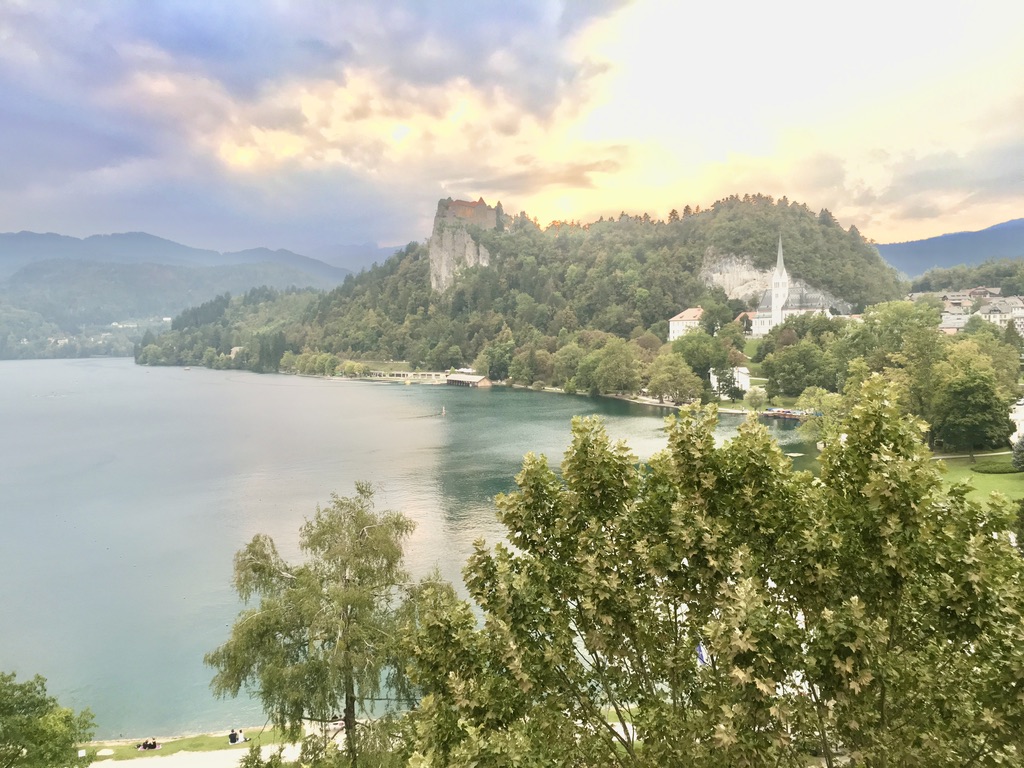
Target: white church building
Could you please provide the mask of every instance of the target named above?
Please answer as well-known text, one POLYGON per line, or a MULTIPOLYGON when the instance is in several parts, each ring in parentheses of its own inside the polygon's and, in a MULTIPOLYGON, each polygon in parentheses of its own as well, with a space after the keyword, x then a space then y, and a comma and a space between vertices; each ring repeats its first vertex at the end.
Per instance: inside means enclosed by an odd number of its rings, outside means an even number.
POLYGON ((765 291, 752 322, 751 337, 763 337, 774 327, 781 324, 789 317, 796 315, 820 313, 830 315, 828 300, 823 293, 812 288, 801 280, 791 280, 784 266, 782 239, 780 234, 776 267, 772 277, 771 289, 765 291))

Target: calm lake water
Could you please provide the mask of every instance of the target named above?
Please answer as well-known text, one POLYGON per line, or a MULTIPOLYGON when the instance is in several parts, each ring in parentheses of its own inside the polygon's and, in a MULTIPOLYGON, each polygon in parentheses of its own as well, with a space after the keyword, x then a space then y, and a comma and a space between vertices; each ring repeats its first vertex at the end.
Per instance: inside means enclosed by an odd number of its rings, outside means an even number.
MULTIPOLYGON (((507 390, 342 381, 192 369, 136 367, 129 359, 0 362, 0 671, 45 675, 49 689, 64 705, 94 710, 100 739, 215 731, 264 721, 258 705, 247 699, 218 701, 209 693, 210 670, 202 664, 203 655, 223 642, 240 607, 230 587, 232 557, 256 532, 272 535, 285 558, 296 558, 299 525, 333 492, 350 495, 357 479, 375 483, 378 508, 402 510, 418 524, 408 546, 408 566, 417 577, 437 567, 445 577, 461 586, 461 569, 476 539, 502 539, 491 499, 510 488, 526 451, 545 453, 556 466, 569 442, 572 415, 600 414, 614 437, 624 438, 642 459, 663 448, 662 420, 669 411, 612 400, 507 390)), ((771 425, 785 451, 807 452, 787 423, 771 425)), ((739 418, 722 417, 721 435, 733 434, 739 418)))

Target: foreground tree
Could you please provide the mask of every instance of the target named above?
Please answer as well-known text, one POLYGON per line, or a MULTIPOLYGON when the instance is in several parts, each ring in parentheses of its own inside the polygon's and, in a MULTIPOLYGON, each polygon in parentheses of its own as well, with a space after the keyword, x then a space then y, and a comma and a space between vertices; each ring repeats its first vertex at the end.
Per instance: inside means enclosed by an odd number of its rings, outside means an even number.
POLYGON ((19 684, 14 673, 0 673, 0 768, 85 768, 95 759, 94 753, 79 757, 79 746, 91 740, 94 728, 93 716, 88 709, 78 713, 60 706, 56 699, 47 694, 44 677, 38 676, 19 684))
POLYGON ((668 423, 668 448, 643 466, 593 420, 574 421, 574 440, 557 475, 542 457, 526 456, 516 492, 497 500, 511 546, 478 547, 466 570, 467 587, 484 614, 480 629, 468 605, 436 600, 415 641, 416 675, 427 693, 420 710, 413 765, 722 766, 806 766, 814 753, 829 766, 965 766, 1016 763, 1024 745, 1024 567, 1011 542, 1012 515, 997 503, 984 506, 968 500, 964 486, 947 490, 921 443, 922 425, 904 417, 885 382, 873 376, 848 403, 841 433, 822 453, 820 478, 796 471, 760 425, 749 421, 731 443, 715 445, 714 410, 685 409, 668 423))
POLYGON ((843 397, 836 393, 832 393, 819 387, 807 387, 798 398, 794 407, 801 412, 799 431, 805 439, 818 443, 836 435, 842 417, 843 397))
MULTIPOLYGON (((240 614, 226 643, 206 656, 205 662, 216 670, 211 686, 218 696, 236 696, 244 685, 257 694, 270 721, 290 739, 302 738, 307 723, 319 727, 322 733, 341 711, 348 763, 355 767, 363 749, 357 734, 357 711, 368 713, 372 705, 410 705, 412 695, 404 675, 404 665, 396 632, 410 606, 408 577, 402 566, 403 542, 413 529, 413 523, 398 512, 375 512, 370 485, 357 482, 355 496, 345 498, 332 495, 331 502, 301 527, 299 544, 307 560, 297 566, 284 561, 271 538, 259 534, 235 556, 234 587, 243 601, 260 600, 240 614)), ((307 744, 314 758, 327 757, 325 737, 317 750, 315 742, 307 744)))

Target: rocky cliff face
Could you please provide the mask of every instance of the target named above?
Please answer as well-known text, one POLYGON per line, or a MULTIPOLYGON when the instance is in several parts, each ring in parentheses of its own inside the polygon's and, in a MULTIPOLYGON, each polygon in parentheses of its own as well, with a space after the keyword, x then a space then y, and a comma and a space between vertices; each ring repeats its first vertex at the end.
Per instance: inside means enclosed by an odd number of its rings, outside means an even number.
POLYGON ((428 242, 431 286, 434 291, 442 292, 451 286, 456 275, 463 269, 473 266, 488 266, 490 259, 488 251, 474 240, 467 226, 473 226, 485 229, 495 229, 500 212, 486 204, 482 198, 474 204, 449 198, 439 201, 437 212, 435 216, 432 234, 428 242))
POLYGON ((431 286, 434 291, 443 292, 452 284, 456 275, 464 268, 479 265, 488 267, 490 256, 488 251, 476 242, 464 227, 442 222, 440 226, 435 220, 435 227, 428 244, 431 286))
POLYGON ((705 252, 703 265, 698 277, 705 282, 722 287, 728 298, 746 300, 753 298, 759 299, 771 286, 772 272, 755 268, 749 256, 721 253, 710 247, 705 252))
MULTIPOLYGON (((721 253, 710 246, 705 253, 703 264, 699 276, 704 282, 722 287, 729 299, 738 299, 746 301, 762 298, 765 292, 771 288, 773 271, 756 269, 749 257, 728 253, 721 253)), ((814 288, 802 280, 790 275, 790 297, 803 293, 813 293, 816 302, 848 314, 852 309, 850 304, 825 291, 814 288)))

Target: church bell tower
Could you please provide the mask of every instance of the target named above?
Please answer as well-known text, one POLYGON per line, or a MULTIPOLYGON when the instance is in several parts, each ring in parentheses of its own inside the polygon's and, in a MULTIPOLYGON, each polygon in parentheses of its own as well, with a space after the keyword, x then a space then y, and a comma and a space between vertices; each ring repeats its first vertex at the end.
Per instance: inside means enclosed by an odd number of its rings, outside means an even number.
POLYGON ((777 264, 772 278, 771 321, 771 328, 783 323, 783 308, 788 297, 789 285, 789 279, 784 266, 782 240, 780 233, 778 247, 777 264))

